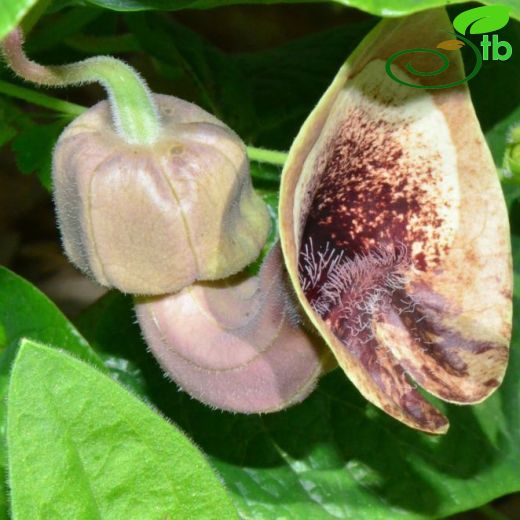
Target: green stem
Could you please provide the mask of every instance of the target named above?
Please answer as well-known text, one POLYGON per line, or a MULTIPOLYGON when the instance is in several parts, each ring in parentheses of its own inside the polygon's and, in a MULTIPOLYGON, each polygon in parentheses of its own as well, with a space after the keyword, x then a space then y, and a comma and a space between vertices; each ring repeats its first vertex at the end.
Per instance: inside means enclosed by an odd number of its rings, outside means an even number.
POLYGON ((36 105, 44 107, 70 116, 75 117, 85 112, 86 108, 80 105, 61 100, 35 91, 28 88, 15 85, 5 81, 0 80, 0 93, 12 97, 26 101, 36 105))
POLYGON ((277 165, 283 166, 285 164, 288 154, 284 152, 248 146, 247 149, 249 158, 256 161, 261 162, 277 165))
MULTIPOLYGON (((76 117, 87 110, 84 106, 77 104, 61 100, 51 96, 45 95, 28 88, 17 86, 5 81, 0 80, 0 93, 12 97, 26 101, 30 103, 50 109, 71 117, 76 117)), ((287 156, 286 152, 277 151, 249 146, 247 146, 247 153, 250 160, 281 166, 285 163, 287 156)))
POLYGON ((80 62, 59 66, 43 66, 29 60, 22 50, 23 40, 20 30, 15 30, 7 36, 3 42, 3 48, 6 59, 10 67, 23 78, 38 84, 50 86, 80 85, 89 82, 99 82, 107 91, 116 130, 128 143, 150 144, 156 141, 160 133, 160 125, 158 112, 151 93, 146 84, 133 68, 115 58, 102 56, 90 58, 80 62))

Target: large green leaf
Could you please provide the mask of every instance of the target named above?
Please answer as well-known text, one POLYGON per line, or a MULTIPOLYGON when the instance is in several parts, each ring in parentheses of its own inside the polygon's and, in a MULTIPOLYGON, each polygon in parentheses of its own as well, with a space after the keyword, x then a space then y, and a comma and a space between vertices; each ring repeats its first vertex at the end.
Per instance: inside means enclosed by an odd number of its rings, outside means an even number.
POLYGON ((237 519, 235 510, 222 485, 199 450, 178 430, 112 380, 90 366, 66 354, 24 339, 14 364, 9 386, 7 433, 9 457, 9 480, 13 517, 20 519, 42 518, 101 519, 133 518, 161 520, 179 518, 201 519, 214 518, 237 519))
MULTIPOLYGON (((122 11, 134 11, 151 9, 162 10, 205 9, 227 5, 246 4, 302 3, 302 0, 177 0, 173 1, 169 0, 87 0, 91 3, 105 8, 122 11)), ((380 16, 401 16, 411 14, 426 9, 466 2, 466 0, 333 0, 337 3, 347 6, 354 7, 372 14, 380 16)), ((497 4, 510 6, 512 17, 520 19, 520 6, 516 0, 482 0, 482 4, 493 5, 497 4)), ((303 2, 316 1, 326 2, 331 0, 303 0, 303 2)))
MULTIPOLYGON (((6 411, 6 399, 8 380, 13 360, 18 350, 21 338, 28 337, 50 345, 59 346, 64 344, 71 353, 100 368, 104 366, 102 360, 91 350, 86 341, 51 301, 32 285, 5 268, 0 267, 0 420, 0 472, 4 472, 6 467, 5 429, 6 411)), ((7 518, 7 498, 4 478, 0 482, 0 518, 7 518)))
POLYGON ((0 0, 0 40, 14 28, 19 24, 22 19, 32 6, 36 4, 38 0, 0 0))
MULTIPOLYGON (((140 373, 133 364, 124 359, 108 355, 101 357, 96 354, 77 330, 47 297, 27 281, 3 267, 0 267, 0 471, 5 473, 7 459, 5 442, 6 398, 9 375, 22 338, 29 338, 54 347, 64 348, 72 354, 101 370, 109 372, 113 378, 128 386, 134 391, 142 395, 144 391, 142 377, 140 373)), ((0 518, 7 518, 7 496, 4 478, 0 482, 0 518)))

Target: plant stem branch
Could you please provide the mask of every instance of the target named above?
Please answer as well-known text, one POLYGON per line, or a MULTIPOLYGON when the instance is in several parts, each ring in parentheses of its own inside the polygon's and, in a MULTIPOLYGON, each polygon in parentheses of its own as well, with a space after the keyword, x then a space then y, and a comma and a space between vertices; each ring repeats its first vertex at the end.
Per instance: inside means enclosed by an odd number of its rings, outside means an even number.
POLYGON ((40 85, 55 86, 80 85, 93 82, 99 83, 107 90, 113 120, 117 133, 128 143, 153 144, 160 135, 160 120, 155 101, 145 82, 133 68, 120 60, 109 56, 97 56, 66 65, 41 65, 28 58, 23 49, 23 36, 20 29, 15 29, 5 37, 2 43, 3 53, 9 67, 21 77, 40 85))
POLYGON ((284 152, 248 146, 247 149, 248 155, 251 160, 277 165, 283 166, 287 158, 288 153, 284 152))
POLYGON ((5 95, 23 100, 39 106, 45 107, 72 117, 76 117, 85 111, 86 108, 82 106, 55 98, 35 91, 29 88, 18 86, 5 81, 0 80, 0 93, 5 95))

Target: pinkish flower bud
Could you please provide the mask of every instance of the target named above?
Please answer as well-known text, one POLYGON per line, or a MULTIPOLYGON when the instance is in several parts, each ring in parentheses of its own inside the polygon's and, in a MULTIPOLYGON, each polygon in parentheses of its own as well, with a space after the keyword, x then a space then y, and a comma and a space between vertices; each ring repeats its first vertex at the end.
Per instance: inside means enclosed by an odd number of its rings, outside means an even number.
POLYGON ((59 140, 54 153, 53 174, 57 214, 66 253, 74 264, 101 284, 134 294, 162 294, 176 291, 198 280, 214 280, 234 274, 257 257, 267 237, 269 218, 265 205, 252 187, 245 147, 237 135, 217 119, 195 105, 170 96, 154 95, 162 126, 160 136, 153 145, 130 144, 121 139, 113 128, 108 102, 100 102, 66 128, 59 140))
POLYGON ((271 412, 285 408, 304 399, 313 389, 328 354, 319 340, 308 335, 293 322, 293 316, 285 289, 283 265, 280 249, 276 246, 264 263, 259 276, 246 278, 242 276, 231 280, 210 284, 196 284, 176 294, 159 298, 141 299, 136 306, 139 323, 151 351, 168 374, 190 395, 211 406, 221 409, 245 413, 271 412))

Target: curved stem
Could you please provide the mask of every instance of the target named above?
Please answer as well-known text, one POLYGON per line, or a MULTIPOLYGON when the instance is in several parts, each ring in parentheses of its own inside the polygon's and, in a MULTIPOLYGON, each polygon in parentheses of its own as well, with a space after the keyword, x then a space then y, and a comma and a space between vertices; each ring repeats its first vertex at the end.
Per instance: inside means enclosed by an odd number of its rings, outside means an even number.
POLYGON ((151 93, 143 80, 134 69, 121 61, 111 57, 104 56, 89 58, 83 61, 67 65, 57 66, 42 66, 28 59, 23 50, 23 38, 21 32, 18 28, 9 34, 3 42, 3 48, 6 59, 10 67, 23 78, 38 84, 52 86, 79 85, 90 82, 100 82, 107 91, 116 130, 129 143, 151 144, 158 138, 160 131, 159 115, 151 93))

